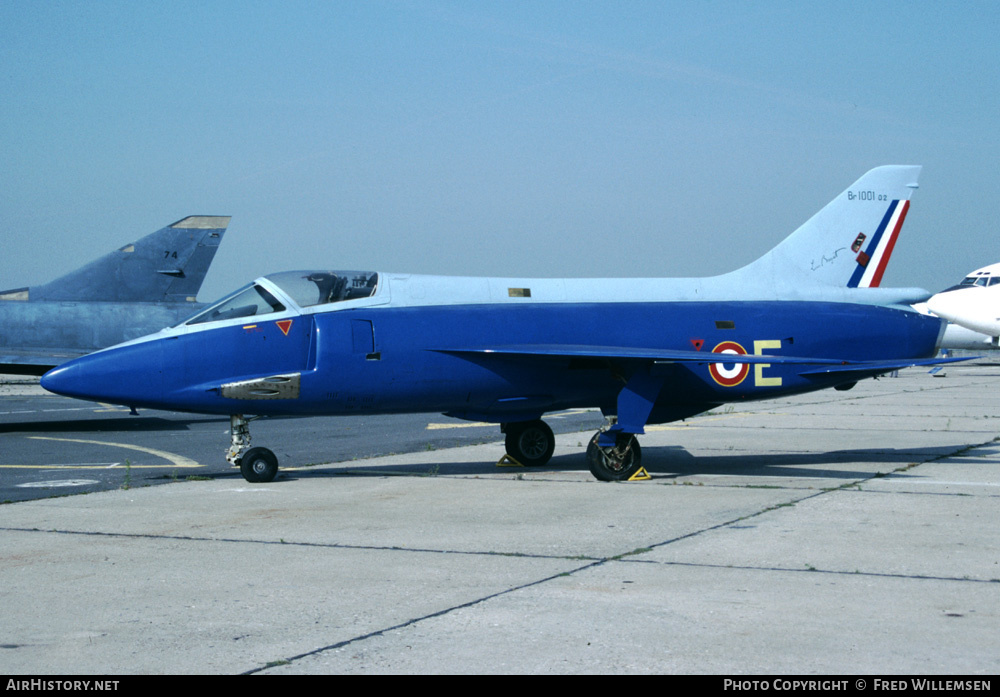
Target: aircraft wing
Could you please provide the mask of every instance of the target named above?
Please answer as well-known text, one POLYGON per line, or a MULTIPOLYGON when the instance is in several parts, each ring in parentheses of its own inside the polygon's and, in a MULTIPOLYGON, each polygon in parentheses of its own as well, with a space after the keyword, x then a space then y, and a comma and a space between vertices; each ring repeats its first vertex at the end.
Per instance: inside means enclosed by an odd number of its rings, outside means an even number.
POLYGON ((969 357, 947 358, 906 359, 897 361, 863 361, 826 358, 809 358, 772 354, 761 355, 630 347, 553 344, 538 344, 456 349, 433 349, 442 353, 496 356, 550 358, 583 358, 651 362, 655 365, 665 365, 675 363, 702 364, 724 363, 784 365, 798 365, 812 368, 799 371, 804 377, 828 375, 836 373, 852 378, 870 377, 909 367, 940 364, 968 360, 969 357))
POLYGON ((914 359, 898 361, 877 361, 846 363, 841 365, 831 366, 825 366, 815 369, 800 372, 803 377, 816 377, 834 374, 841 375, 847 378, 858 379, 873 377, 904 368, 944 364, 970 360, 980 356, 970 356, 966 357, 946 357, 922 359, 914 359))
POLYGON ((661 363, 683 362, 706 363, 794 363, 827 364, 840 365, 842 361, 830 359, 800 358, 770 355, 726 354, 706 352, 632 347, 568 344, 531 344, 529 345, 509 345, 493 347, 454 349, 433 349, 439 352, 457 354, 476 354, 505 356, 527 356, 569 358, 593 358, 654 361, 661 363))
POLYGON ((89 351, 62 350, 58 349, 46 350, 15 349, 9 348, 0 349, 0 373, 11 374, 41 376, 53 368, 69 360, 86 355, 89 351))

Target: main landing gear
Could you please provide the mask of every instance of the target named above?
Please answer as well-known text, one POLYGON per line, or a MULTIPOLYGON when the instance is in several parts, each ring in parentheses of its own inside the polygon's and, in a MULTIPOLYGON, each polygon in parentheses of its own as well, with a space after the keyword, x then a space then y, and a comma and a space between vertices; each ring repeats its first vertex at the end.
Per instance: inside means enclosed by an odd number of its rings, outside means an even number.
POLYGON ((277 457, 269 449, 260 447, 249 448, 251 437, 248 424, 250 420, 239 414, 230 416, 232 442, 226 456, 227 461, 240 468, 242 476, 250 483, 266 483, 272 481, 276 476, 278 469, 277 457))
MULTIPOLYGON (((634 434, 623 432, 613 416, 606 425, 591 438, 587 451, 588 464, 593 475, 601 481, 622 481, 630 479, 640 471, 642 455, 638 440, 634 434)), ((552 456, 555 445, 553 432, 547 424, 540 420, 525 422, 515 422, 503 424, 506 453, 521 465, 530 466, 541 466, 547 463, 552 456)))
POLYGON ((506 436, 505 441, 505 446, 507 454, 519 463, 526 466, 542 466, 550 460, 554 451, 555 444, 554 435, 550 427, 542 419, 526 422, 512 422, 503 425, 502 429, 506 436))
POLYGON ((594 436, 587 447, 587 460, 592 474, 600 481, 625 481, 634 476, 641 469, 641 448, 635 435, 617 430, 600 430, 594 436))

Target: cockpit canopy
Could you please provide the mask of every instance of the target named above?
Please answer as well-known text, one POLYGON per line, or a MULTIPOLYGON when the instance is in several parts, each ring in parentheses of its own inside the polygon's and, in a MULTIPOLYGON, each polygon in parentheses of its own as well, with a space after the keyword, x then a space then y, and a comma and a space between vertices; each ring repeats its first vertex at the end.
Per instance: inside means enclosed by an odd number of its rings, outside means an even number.
MULTIPOLYGON (((373 272, 343 271, 292 271, 273 274, 263 277, 300 308, 305 308, 369 297, 376 292, 379 274, 373 272)), ((255 282, 247 285, 183 323, 189 325, 281 312, 287 309, 284 303, 264 285, 255 282)))
POLYGON ((991 286, 1000 283, 1000 276, 978 275, 970 275, 963 280, 958 287, 977 286, 991 286))
POLYGON ((265 278, 277 286, 300 307, 304 308, 324 304, 369 297, 375 292, 378 280, 378 273, 351 271, 292 271, 268 275, 265 278))
POLYGON ((976 270, 970 273, 958 284, 945 289, 941 293, 961 290, 974 287, 982 288, 1000 285, 1000 263, 996 263, 976 270))

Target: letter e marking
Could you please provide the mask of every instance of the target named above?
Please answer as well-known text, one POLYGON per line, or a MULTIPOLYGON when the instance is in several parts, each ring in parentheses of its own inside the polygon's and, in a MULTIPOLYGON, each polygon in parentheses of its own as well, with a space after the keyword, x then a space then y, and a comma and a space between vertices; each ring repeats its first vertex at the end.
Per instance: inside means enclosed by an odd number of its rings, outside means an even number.
MULTIPOLYGON (((772 365, 767 363, 759 363, 754 365, 754 384, 759 387, 778 386, 782 385, 782 377, 764 377, 763 370, 772 365)), ((754 340, 754 355, 763 355, 762 351, 766 349, 781 349, 781 340, 754 340)))

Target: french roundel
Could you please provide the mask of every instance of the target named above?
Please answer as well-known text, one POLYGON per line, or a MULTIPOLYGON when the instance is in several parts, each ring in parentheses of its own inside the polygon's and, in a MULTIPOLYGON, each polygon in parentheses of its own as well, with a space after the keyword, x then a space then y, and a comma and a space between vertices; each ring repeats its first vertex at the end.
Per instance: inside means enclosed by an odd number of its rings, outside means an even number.
MULTIPOLYGON (((749 363, 711 363, 708 368, 713 379, 719 384, 725 387, 733 387, 741 383, 748 376, 750 369, 749 363)), ((746 355, 747 351, 738 343, 731 341, 724 341, 712 349, 712 353, 722 353, 746 355)))

